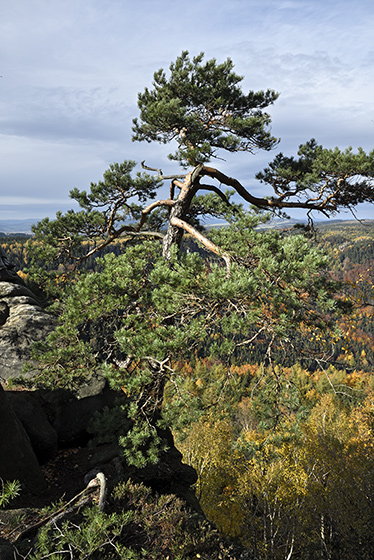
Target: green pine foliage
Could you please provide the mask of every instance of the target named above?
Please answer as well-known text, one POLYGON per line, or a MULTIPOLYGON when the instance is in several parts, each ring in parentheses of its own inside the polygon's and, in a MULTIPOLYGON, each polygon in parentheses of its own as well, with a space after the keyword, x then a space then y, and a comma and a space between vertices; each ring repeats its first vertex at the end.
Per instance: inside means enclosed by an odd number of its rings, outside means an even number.
POLYGON ((313 139, 299 147, 298 158, 284 156, 280 152, 264 171, 257 174, 256 178, 263 182, 270 184, 281 201, 287 201, 291 195, 303 199, 308 192, 308 197, 315 196, 314 202, 321 201, 320 211, 326 211, 330 214, 340 208, 354 208, 358 203, 373 199, 374 191, 372 178, 374 173, 374 150, 367 154, 361 147, 355 154, 351 148, 342 151, 337 148, 331 149, 325 149, 313 139))
POLYGON ((0 479, 1 483, 0 494, 0 508, 4 508, 14 499, 19 496, 21 490, 21 486, 19 481, 15 480, 11 481, 4 481, 0 479))
POLYGON ((188 51, 184 51, 170 67, 170 77, 161 69, 154 73, 152 88, 138 94, 138 104, 140 111, 140 117, 133 120, 133 140, 166 143, 176 140, 179 149, 173 154, 169 154, 169 158, 179 161, 184 167, 210 161, 219 148, 230 152, 246 151, 251 152, 256 148, 269 150, 278 142, 269 131, 270 116, 262 110, 277 100, 278 94, 272 90, 243 93, 239 85, 243 78, 234 73, 232 60, 228 59, 220 65, 213 59, 203 63, 204 53, 190 59, 188 51))

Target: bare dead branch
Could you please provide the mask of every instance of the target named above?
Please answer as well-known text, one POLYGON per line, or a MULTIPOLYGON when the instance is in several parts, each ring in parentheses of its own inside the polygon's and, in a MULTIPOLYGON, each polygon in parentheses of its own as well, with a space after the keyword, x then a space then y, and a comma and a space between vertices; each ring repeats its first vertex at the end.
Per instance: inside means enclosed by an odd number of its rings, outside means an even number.
POLYGON ((230 274, 231 258, 229 254, 223 251, 216 245, 192 226, 183 220, 173 217, 171 220, 171 224, 182 229, 190 234, 207 248, 214 253, 221 257, 225 261, 227 270, 228 277, 230 274))
MULTIPOLYGON (((89 494, 94 490, 97 485, 92 483, 92 480, 84 489, 56 511, 33 524, 25 527, 23 531, 18 535, 17 539, 21 541, 26 538, 30 539, 34 537, 39 528, 45 525, 53 525, 69 514, 92 502, 92 497, 84 494, 89 494)), ((20 527, 16 527, 11 534, 15 533, 20 527)), ((102 486, 100 481, 100 483, 100 497, 102 486)))
POLYGON ((103 473, 99 472, 96 476, 96 478, 98 481, 100 485, 100 493, 98 507, 100 511, 103 511, 105 506, 106 499, 107 493, 107 488, 106 479, 103 473))
POLYGON ((150 167, 145 165, 145 161, 144 159, 141 163, 142 168, 149 171, 153 171, 158 173, 157 177, 161 180, 170 180, 179 178, 184 179, 186 176, 186 174, 177 174, 164 176, 161 169, 155 168, 150 167))
POLYGON ((256 332, 254 336, 249 339, 242 342, 236 344, 236 347, 241 347, 241 346, 249 344, 253 342, 260 334, 262 332, 267 328, 264 326, 256 332))

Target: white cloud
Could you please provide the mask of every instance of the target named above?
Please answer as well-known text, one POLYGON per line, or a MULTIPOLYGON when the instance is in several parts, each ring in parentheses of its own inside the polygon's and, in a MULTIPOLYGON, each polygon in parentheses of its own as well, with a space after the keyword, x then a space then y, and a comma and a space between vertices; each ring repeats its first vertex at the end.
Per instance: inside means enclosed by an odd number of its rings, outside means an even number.
MULTIPOLYGON (((136 93, 151 84, 153 72, 161 67, 167 67, 184 48, 195 54, 205 50, 207 58, 216 57, 219 61, 231 56, 238 73, 245 76, 245 89, 274 88, 282 94, 270 112, 273 117, 273 133, 282 138, 281 150, 294 152, 300 143, 312 137, 329 146, 361 145, 368 150, 372 145, 374 118, 373 95, 374 13, 371 0, 358 0, 353 4, 347 0, 234 0, 218 3, 211 0, 169 1, 133 0, 17 0, 0 6, 0 118, 0 194, 26 200, 32 213, 36 208, 28 203, 33 200, 45 210, 53 199, 57 209, 72 187, 87 188, 90 181, 98 181, 111 161, 147 159, 152 166, 168 167, 163 146, 131 143, 131 119, 137 115, 136 93)), ((236 168, 248 184, 252 173, 262 168, 273 154, 259 154, 257 158, 227 160, 226 168, 236 168)))

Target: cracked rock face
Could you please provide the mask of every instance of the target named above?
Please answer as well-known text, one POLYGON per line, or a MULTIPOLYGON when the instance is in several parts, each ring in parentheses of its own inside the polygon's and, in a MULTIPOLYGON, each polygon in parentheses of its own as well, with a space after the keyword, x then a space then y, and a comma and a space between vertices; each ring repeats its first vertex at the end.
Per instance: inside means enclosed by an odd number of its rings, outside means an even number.
MULTIPOLYGON (((53 329, 55 325, 55 319, 42 308, 35 295, 25 286, 5 281, 0 281, 0 376, 4 379, 21 375, 21 371, 24 364, 30 357, 30 346, 34 341, 43 340, 53 329)), ((25 376, 32 377, 33 372, 29 371, 25 376)))

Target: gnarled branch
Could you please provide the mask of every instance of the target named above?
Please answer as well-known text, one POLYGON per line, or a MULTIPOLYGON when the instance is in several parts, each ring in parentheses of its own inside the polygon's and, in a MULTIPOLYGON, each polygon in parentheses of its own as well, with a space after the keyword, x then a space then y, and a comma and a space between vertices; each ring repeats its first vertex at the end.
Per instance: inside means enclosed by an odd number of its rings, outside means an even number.
POLYGON ((173 205, 174 201, 171 199, 166 199, 164 200, 159 200, 152 203, 146 208, 142 211, 140 220, 136 228, 136 231, 140 231, 141 228, 147 220, 148 216, 152 210, 158 207, 163 206, 169 207, 173 205))
POLYGON ((273 210, 287 208, 299 208, 307 210, 325 211, 329 209, 336 210, 336 206, 333 201, 333 196, 340 190, 338 189, 331 194, 327 196, 319 202, 316 201, 320 199, 319 196, 314 203, 312 198, 305 202, 297 201, 288 202, 283 200, 284 196, 282 195, 277 198, 273 197, 267 198, 262 198, 256 197, 249 193, 245 187, 237 180, 228 176, 214 168, 204 166, 200 174, 211 177, 228 186, 233 187, 240 196, 246 201, 259 208, 273 210))

